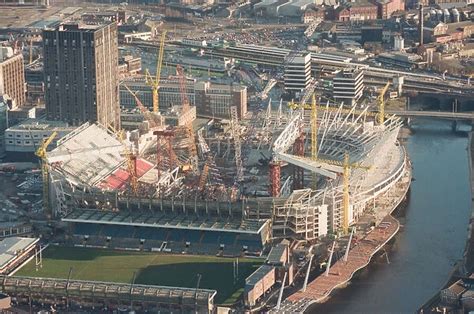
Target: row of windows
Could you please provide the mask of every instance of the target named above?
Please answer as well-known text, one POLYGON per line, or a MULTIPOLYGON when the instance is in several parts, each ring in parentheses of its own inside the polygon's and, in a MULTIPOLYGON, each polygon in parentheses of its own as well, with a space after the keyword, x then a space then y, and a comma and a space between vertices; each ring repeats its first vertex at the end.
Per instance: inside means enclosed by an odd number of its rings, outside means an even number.
MULTIPOLYGON (((31 138, 31 135, 29 134, 16 134, 16 138, 31 138)), ((40 138, 41 136, 38 134, 33 134, 33 138, 40 138)), ((13 134, 12 133, 8 133, 7 135, 9 138, 13 138, 13 134)), ((42 137, 44 138, 48 137, 50 135, 46 134, 43 134, 42 137)))
MULTIPOLYGON (((21 144, 28 145, 32 145, 32 142, 27 140, 28 141, 21 141, 17 140, 16 143, 18 145, 23 145, 21 144)), ((38 145, 41 143, 38 141, 34 141, 34 145, 38 145)), ((9 139, 8 144, 14 144, 14 141, 10 140, 9 139)))
MULTIPOLYGON (((74 39, 73 38, 70 42, 73 47, 77 46, 76 45, 76 40, 74 39)), ((52 43, 55 47, 56 46, 58 42, 57 39, 53 39, 52 43)), ((63 45, 66 46, 68 45, 69 40, 65 39, 63 41, 63 45)), ((50 41, 47 37, 45 40, 45 45, 49 45, 50 43, 50 41)), ((94 45, 94 41, 90 41, 90 46, 93 47, 94 45)), ((82 43, 82 45, 86 45, 86 40, 83 40, 82 43)))

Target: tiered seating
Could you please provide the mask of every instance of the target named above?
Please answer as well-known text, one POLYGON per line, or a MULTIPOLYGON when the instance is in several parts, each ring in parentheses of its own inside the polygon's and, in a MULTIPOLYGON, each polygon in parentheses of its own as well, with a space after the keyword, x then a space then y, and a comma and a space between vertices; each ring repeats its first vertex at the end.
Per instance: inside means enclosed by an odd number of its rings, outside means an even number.
POLYGON ((111 248, 150 250, 163 249, 167 252, 214 255, 218 253, 226 255, 238 256, 244 253, 253 255, 262 253, 263 247, 261 237, 255 230, 261 223, 250 221, 245 221, 226 219, 222 219, 218 217, 190 215, 186 216, 162 212, 151 215, 147 212, 131 212, 125 213, 89 211, 71 214, 71 218, 84 219, 98 222, 105 221, 110 223, 85 223, 73 221, 73 243, 100 246, 107 246, 111 248), (117 224, 113 223, 127 223, 127 225, 117 224), (255 233, 242 232, 248 230, 255 233))
POLYGON ((95 235, 99 235, 102 226, 97 224, 79 223, 80 224, 75 224, 74 227, 73 234, 78 235, 83 235, 81 236, 88 235, 92 236, 95 235))

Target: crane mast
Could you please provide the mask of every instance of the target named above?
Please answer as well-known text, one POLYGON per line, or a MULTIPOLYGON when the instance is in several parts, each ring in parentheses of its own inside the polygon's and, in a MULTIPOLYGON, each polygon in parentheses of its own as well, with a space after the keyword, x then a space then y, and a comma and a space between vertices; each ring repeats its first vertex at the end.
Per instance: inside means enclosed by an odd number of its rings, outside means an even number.
POLYGON ((164 30, 161 35, 159 49, 157 58, 156 75, 154 79, 148 70, 146 70, 146 83, 150 86, 152 90, 153 110, 154 114, 159 112, 159 96, 158 94, 161 77, 161 72, 163 60, 164 52, 164 48, 167 30, 164 30))
POLYGON ((37 150, 35 154, 40 158, 41 164, 42 175, 43 185, 43 204, 44 212, 50 215, 49 188, 49 172, 47 163, 46 158, 46 154, 47 148, 58 134, 57 132, 53 132, 47 139, 45 139, 41 145, 37 150))

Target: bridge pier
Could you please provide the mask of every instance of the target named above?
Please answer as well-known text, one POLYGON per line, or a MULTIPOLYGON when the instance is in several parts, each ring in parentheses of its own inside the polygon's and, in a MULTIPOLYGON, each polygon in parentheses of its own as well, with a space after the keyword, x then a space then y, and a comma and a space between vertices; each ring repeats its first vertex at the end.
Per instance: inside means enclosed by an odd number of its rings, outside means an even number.
POLYGON ((408 128, 411 128, 411 118, 410 117, 406 117, 405 122, 408 128))
POLYGON ((451 123, 451 128, 453 132, 456 132, 457 130, 458 125, 458 121, 457 120, 453 120, 451 123))

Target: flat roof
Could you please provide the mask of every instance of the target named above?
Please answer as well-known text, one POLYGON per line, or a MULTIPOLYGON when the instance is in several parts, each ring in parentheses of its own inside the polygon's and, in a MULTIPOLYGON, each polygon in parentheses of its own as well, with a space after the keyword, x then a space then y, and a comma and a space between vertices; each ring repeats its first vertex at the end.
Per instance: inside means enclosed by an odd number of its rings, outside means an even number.
POLYGON ((67 135, 59 140, 57 148, 47 153, 47 162, 50 164, 54 162, 61 162, 60 170, 66 173, 69 177, 89 185, 94 185, 99 184, 125 162, 125 157, 123 156, 124 146, 116 137, 108 133, 106 129, 96 124, 91 124, 87 123, 72 131, 67 135))
POLYGON ((256 284, 270 272, 274 269, 274 266, 266 265, 262 265, 253 273, 246 279, 246 285, 249 286, 253 286, 256 284))
POLYGON ((40 240, 36 238, 11 237, 3 239, 0 243, 0 268, 2 268, 9 263, 15 259, 18 255, 20 253, 34 244, 40 240))
POLYGON ((8 128, 9 131, 20 130, 46 130, 50 131, 67 130, 71 131, 77 128, 77 127, 70 126, 66 123, 61 121, 51 121, 44 119, 28 119, 23 121, 16 125, 12 126, 8 128))
POLYGON ((90 209, 76 209, 61 219, 66 222, 81 223, 90 223, 148 227, 161 228, 194 230, 232 232, 237 233, 259 234, 265 225, 267 221, 246 220, 230 218, 190 215, 183 215, 182 212, 173 213, 169 213, 145 211, 135 211, 131 212, 123 211, 116 212, 108 211, 102 211, 90 209))
POLYGON ((164 297, 168 303, 174 303, 174 301, 180 299, 195 300, 198 304, 205 305, 217 295, 217 290, 161 286, 136 284, 132 286, 128 283, 120 283, 93 281, 73 280, 50 278, 41 278, 12 276, 5 279, 3 286, 7 293, 15 293, 18 287, 26 287, 37 293, 43 293, 49 295, 66 295, 66 290, 77 295, 92 293, 96 293, 108 298, 114 299, 122 295, 129 295, 132 300, 163 301, 164 297))
POLYGON ((278 245, 273 246, 267 258, 267 262, 271 264, 276 264, 281 263, 282 256, 285 254, 285 251, 288 246, 288 245, 282 243, 276 244, 278 245))

